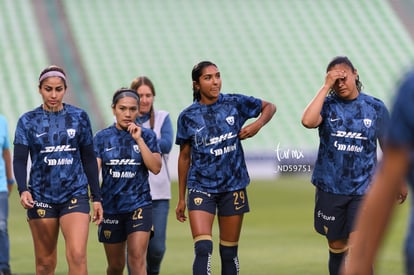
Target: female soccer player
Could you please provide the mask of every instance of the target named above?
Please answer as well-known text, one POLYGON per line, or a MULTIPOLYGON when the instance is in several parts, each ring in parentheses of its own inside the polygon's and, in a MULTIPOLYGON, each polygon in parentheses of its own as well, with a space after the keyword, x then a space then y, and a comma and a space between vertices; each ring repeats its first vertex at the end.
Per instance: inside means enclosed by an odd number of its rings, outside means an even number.
MULTIPOLYGON (((387 141, 384 151, 383 158, 376 173, 370 190, 360 208, 363 209, 358 216, 355 227, 355 234, 351 241, 352 248, 345 262, 345 271, 341 274, 352 275, 364 275, 369 273, 378 251, 381 241, 384 237, 386 227, 389 225, 393 211, 397 199, 400 203, 405 200, 406 193, 401 192, 401 188, 404 188, 406 179, 412 188, 414 184, 413 161, 414 121, 413 109, 414 97, 414 71, 406 75, 397 92, 397 96, 392 109, 390 127, 387 136, 387 141)), ((410 217, 405 244, 404 254, 405 258, 405 274, 414 274, 414 217, 413 204, 410 205, 410 217)))
POLYGON ((135 123, 139 112, 139 98, 136 91, 128 89, 118 89, 113 96, 112 110, 116 120, 115 124, 98 132, 95 136, 94 143, 99 169, 102 169, 102 183, 101 187, 103 198, 104 219, 98 230, 99 241, 103 242, 108 264, 107 271, 108 275, 122 274, 125 266, 125 250, 127 245, 128 257, 128 267, 132 275, 146 274, 146 254, 152 226, 152 211, 150 189, 148 181, 148 170, 157 175, 161 168, 161 157, 155 134, 152 130, 141 127, 135 123))
POLYGON ((166 232, 169 208, 169 204, 171 197, 171 182, 168 169, 168 157, 173 145, 173 129, 170 117, 168 112, 163 110, 154 110, 155 89, 153 83, 147 76, 141 76, 134 79, 131 84, 131 89, 135 90, 139 94, 140 102, 138 120, 142 127, 149 128, 155 132, 157 137, 157 141, 161 151, 162 157, 162 165, 160 173, 155 175, 150 171, 149 178, 152 200, 152 206, 154 234, 150 240, 147 252, 147 271, 148 275, 156 275, 160 273, 160 267, 166 248, 166 232))
POLYGON ((259 99, 238 94, 220 94, 222 82, 218 66, 208 61, 203 61, 194 66, 192 73, 194 102, 180 113, 177 125, 176 145, 180 145, 178 164, 179 196, 176 211, 176 218, 183 223, 186 219, 185 212, 187 204, 191 230, 195 246, 195 257, 193 265, 193 274, 210 274, 210 260, 213 248, 212 237, 212 225, 217 211, 220 236, 220 251, 222 267, 222 274, 238 274, 239 269, 238 254, 238 243, 242 225, 243 214, 249 211, 249 207, 246 188, 250 181, 246 166, 241 140, 252 137, 271 119, 277 109, 273 104, 259 99), (255 121, 243 127, 247 119, 259 116, 255 121), (188 189, 188 197, 186 203, 186 189, 188 189))
POLYGON ((320 140, 318 155, 312 177, 312 182, 316 187, 316 199, 314 213, 314 224, 316 231, 327 237, 329 248, 329 271, 331 275, 337 274, 343 257, 348 250, 347 242, 353 229, 353 224, 357 210, 364 195, 368 188, 377 163, 377 141, 382 146, 386 129, 389 121, 389 114, 383 102, 378 99, 361 92, 362 87, 357 70, 346 56, 337 56, 329 63, 326 70, 325 82, 304 111, 302 118, 302 124, 307 128, 318 128, 320 140))
POLYGON ((102 221, 102 214, 101 196, 99 186, 97 165, 93 149, 93 137, 89 118, 86 111, 62 102, 67 89, 67 84, 65 72, 57 66, 50 66, 42 71, 39 78, 39 92, 43 100, 43 104, 35 109, 24 114, 19 118, 15 134, 13 167, 22 206, 27 210, 28 221, 34 242, 36 269, 36 274, 54 274, 57 262, 57 242, 60 227, 64 237, 66 248, 66 257, 68 264, 68 274, 87 274, 87 258, 86 251, 90 218, 89 214, 90 208, 88 190, 88 183, 91 193, 94 212, 93 220, 98 224, 102 221), (31 160, 30 179, 26 185, 27 171, 27 163, 29 152, 31 160))

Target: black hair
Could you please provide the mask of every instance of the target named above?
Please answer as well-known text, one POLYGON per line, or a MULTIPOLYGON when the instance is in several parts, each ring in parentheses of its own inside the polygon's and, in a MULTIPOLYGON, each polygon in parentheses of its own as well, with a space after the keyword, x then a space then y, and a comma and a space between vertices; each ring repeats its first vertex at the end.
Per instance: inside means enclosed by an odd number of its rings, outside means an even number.
MULTIPOLYGON (((353 72, 357 71, 356 70, 354 66, 350 60, 347 56, 337 56, 333 58, 327 66, 326 71, 327 72, 333 67, 340 64, 344 64, 350 67, 353 72)), ((359 79, 359 75, 357 75, 355 82, 356 86, 358 91, 361 92, 363 85, 361 81, 359 79)), ((335 92, 332 88, 329 92, 329 94, 335 93, 335 92)))
POLYGON ((41 88, 42 82, 43 84, 44 79, 42 79, 42 76, 47 73, 52 71, 56 71, 62 73, 65 78, 60 78, 63 80, 65 89, 67 88, 66 78, 66 74, 64 70, 60 67, 56 65, 50 65, 50 66, 42 70, 42 71, 39 76, 39 83, 38 87, 41 88))
POLYGON ((139 97, 138 93, 134 90, 128 88, 124 88, 124 87, 119 89, 114 93, 112 101, 112 107, 114 108, 117 103, 119 100, 120 99, 128 96, 132 97, 136 99, 138 104, 139 104, 139 97))
POLYGON ((194 82, 199 83, 199 79, 202 74, 203 69, 209 66, 215 66, 217 69, 217 65, 209 61, 201 61, 193 67, 192 72, 193 90, 193 101, 199 101, 201 98, 200 92, 199 90, 195 88, 194 82))

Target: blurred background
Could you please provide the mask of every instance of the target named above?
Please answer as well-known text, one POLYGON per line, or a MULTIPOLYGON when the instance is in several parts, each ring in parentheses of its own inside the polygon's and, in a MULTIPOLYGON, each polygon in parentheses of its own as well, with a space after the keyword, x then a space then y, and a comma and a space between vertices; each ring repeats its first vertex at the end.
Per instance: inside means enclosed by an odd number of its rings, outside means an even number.
MULTIPOLYGON (((175 129, 178 113, 192 102, 191 69, 198 61, 209 60, 217 64, 221 72, 223 81, 222 93, 241 93, 261 98, 277 104, 278 110, 273 120, 253 139, 243 142, 251 177, 276 177, 278 161, 312 163, 318 144, 317 130, 307 130, 300 123, 302 111, 323 83, 327 64, 336 55, 347 55, 358 70, 366 93, 377 96, 390 106, 397 83, 413 62, 414 36, 414 0, 353 0, 341 1, 319 0, 228 0, 224 1, 170 0, 0 0, 0 110, 8 119, 12 141, 19 116, 41 104, 41 98, 37 90, 39 73, 47 66, 55 63, 66 70, 69 88, 65 101, 87 110, 93 124, 94 132, 112 123, 111 98, 116 89, 128 86, 135 76, 146 75, 153 80, 156 90, 155 108, 169 111, 175 129)), ((170 163, 172 173, 175 178, 178 147, 174 145, 170 163)))

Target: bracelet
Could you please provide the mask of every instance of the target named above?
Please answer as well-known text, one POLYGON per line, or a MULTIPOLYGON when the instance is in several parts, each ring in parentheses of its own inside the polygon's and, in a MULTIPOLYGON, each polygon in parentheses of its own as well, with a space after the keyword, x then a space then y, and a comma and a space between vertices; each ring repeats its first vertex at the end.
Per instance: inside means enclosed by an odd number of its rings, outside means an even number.
POLYGON ((15 183, 15 180, 13 179, 7 179, 7 184, 11 185, 15 183))

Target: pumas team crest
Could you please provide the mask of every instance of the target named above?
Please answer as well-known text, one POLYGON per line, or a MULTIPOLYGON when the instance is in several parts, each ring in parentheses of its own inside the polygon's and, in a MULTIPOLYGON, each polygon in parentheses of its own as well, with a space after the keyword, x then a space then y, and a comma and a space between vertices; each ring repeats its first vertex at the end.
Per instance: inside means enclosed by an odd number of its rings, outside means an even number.
POLYGON ((136 153, 140 153, 140 150, 138 145, 133 145, 133 149, 136 153))
POLYGON ((41 218, 45 217, 46 213, 46 210, 42 209, 37 209, 37 211, 36 211, 39 217, 41 218))
POLYGON ((227 117, 226 118, 226 122, 230 125, 234 125, 235 120, 234 122, 234 116, 229 116, 227 117))
POLYGON ((71 129, 67 129, 67 134, 69 138, 74 138, 76 134, 76 130, 72 128, 71 129))
POLYGON ((195 198, 194 199, 194 203, 196 206, 200 206, 202 204, 203 200, 203 198, 197 197, 195 198))
POLYGON ((372 124, 372 120, 370 119, 364 119, 363 122, 365 126, 365 127, 370 128, 372 124))

